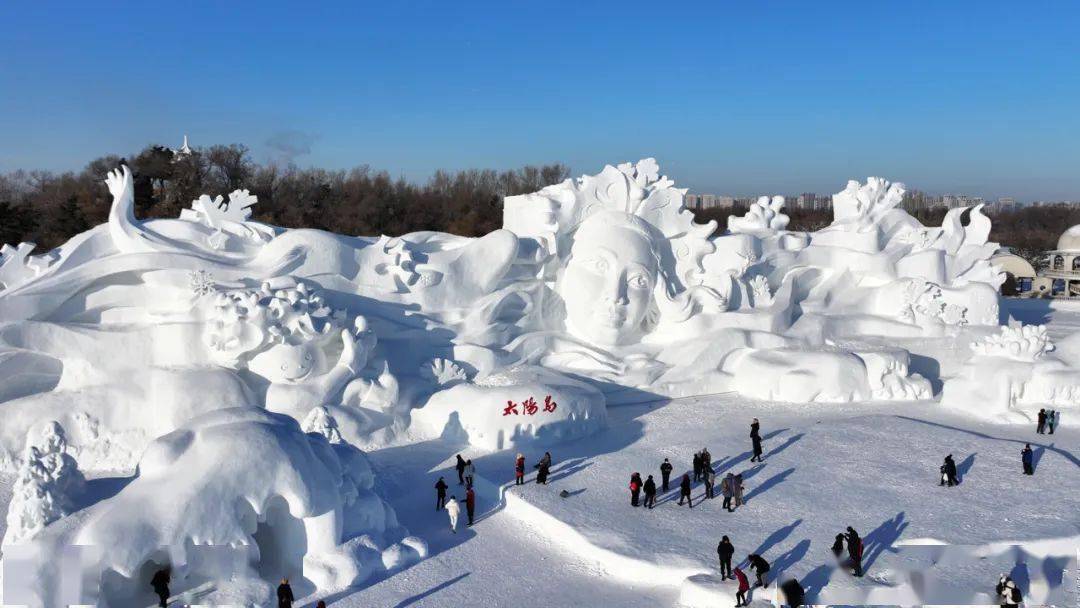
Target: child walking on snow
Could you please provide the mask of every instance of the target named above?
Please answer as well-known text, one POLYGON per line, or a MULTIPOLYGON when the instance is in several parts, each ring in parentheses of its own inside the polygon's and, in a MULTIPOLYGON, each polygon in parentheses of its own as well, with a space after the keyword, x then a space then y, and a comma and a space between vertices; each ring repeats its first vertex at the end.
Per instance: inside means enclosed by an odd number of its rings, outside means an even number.
POLYGON ((456 534, 456 528, 460 512, 460 506, 454 495, 451 495, 450 498, 445 507, 449 518, 450 526, 451 531, 456 534))

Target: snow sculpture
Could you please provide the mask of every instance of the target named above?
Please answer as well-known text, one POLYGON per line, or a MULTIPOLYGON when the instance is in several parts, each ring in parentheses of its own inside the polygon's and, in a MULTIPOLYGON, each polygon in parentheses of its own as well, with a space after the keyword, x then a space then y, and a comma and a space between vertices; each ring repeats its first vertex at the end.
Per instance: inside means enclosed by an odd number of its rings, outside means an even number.
POLYGON ((833 196, 834 222, 833 226, 843 230, 859 232, 875 229, 884 219, 887 214, 898 206, 902 201, 905 188, 903 184, 897 183, 890 184, 887 180, 876 177, 869 177, 865 186, 854 180, 849 181, 845 190, 833 196))
POLYGON ((537 441, 546 442, 576 438, 593 433, 607 425, 604 395, 588 384, 539 367, 523 366, 488 376, 479 382, 458 384, 432 395, 423 407, 413 411, 413 428, 423 436, 451 438, 489 449, 501 449, 537 441))
POLYGON ((984 339, 971 345, 973 351, 976 355, 992 357, 1003 357, 1019 361, 1026 361, 1031 362, 1041 358, 1049 352, 1054 350, 1054 346, 1048 336, 1046 326, 1023 325, 1015 327, 1003 326, 999 334, 991 334, 984 339))
POLYGON ((462 382, 468 381, 468 375, 458 364, 453 361, 442 358, 431 359, 426 365, 421 367, 420 372, 421 376, 430 382, 442 386, 447 386, 462 382))
POLYGON ((1072 345, 1080 345, 1080 333, 1068 338, 1063 348, 1056 348, 1047 335, 1045 326, 1004 326, 999 331, 971 344, 973 355, 960 369, 956 376, 946 381, 942 396, 942 403, 987 419, 1003 422, 1026 422, 1033 419, 1038 409, 1047 406, 1063 409, 1076 409, 1080 402, 1080 349, 1072 345))
POLYGON ((68 515, 76 510, 76 500, 84 490, 85 480, 74 458, 67 453, 67 443, 63 428, 54 420, 42 426, 36 439, 28 439, 25 458, 16 478, 7 515, 5 535, 0 543, 0 547, 22 543, 32 538, 50 523, 68 515))
POLYGON ((301 424, 301 428, 308 433, 315 433, 320 435, 327 439, 330 444, 339 444, 344 442, 338 429, 337 422, 325 406, 319 406, 311 410, 311 411, 301 424))
POLYGON ((229 194, 227 202, 220 195, 212 199, 206 194, 193 201, 190 209, 181 210, 180 219, 201 223, 216 231, 206 239, 213 249, 220 249, 224 244, 223 234, 227 233, 259 242, 267 242, 274 237, 274 230, 266 225, 250 221, 251 207, 257 203, 257 197, 250 194, 248 190, 236 190, 229 194))
MULTIPOLYGON (((390 550, 399 566, 419 558, 417 551, 398 543, 406 537, 392 509, 374 491, 374 475, 362 452, 345 444, 329 445, 321 435, 303 433, 293 419, 252 408, 219 410, 152 442, 140 462, 137 476, 116 495, 92 506, 69 529, 49 527, 35 542, 55 551, 61 543, 103 548, 95 562, 84 565, 84 580, 101 580, 100 597, 85 597, 83 603, 105 606, 128 606, 143 603, 144 585, 132 581, 150 561, 168 560, 174 567, 174 593, 216 578, 217 572, 202 571, 194 552, 201 545, 239 548, 253 570, 265 562, 294 579, 305 578, 325 593, 355 584, 384 569, 384 551, 390 550)), ((59 565, 47 561, 38 565, 42 577, 56 576, 59 565)))
POLYGON ((0 249, 0 293, 8 289, 12 289, 41 275, 56 259, 55 254, 51 252, 43 255, 35 256, 30 255, 36 246, 34 243, 24 243, 18 244, 16 248, 4 243, 0 249))
POLYGON ((753 203, 747 213, 743 217, 733 216, 728 216, 728 230, 733 233, 766 234, 783 230, 787 227, 790 218, 781 212, 785 199, 781 196, 774 196, 771 200, 766 196, 761 196, 753 203))

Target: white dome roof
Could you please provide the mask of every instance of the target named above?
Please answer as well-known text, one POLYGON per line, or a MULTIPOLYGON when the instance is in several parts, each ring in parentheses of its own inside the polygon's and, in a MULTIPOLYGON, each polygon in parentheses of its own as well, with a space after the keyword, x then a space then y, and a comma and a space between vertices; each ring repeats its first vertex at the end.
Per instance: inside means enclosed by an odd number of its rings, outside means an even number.
POLYGON ((1077 225, 1070 228, 1063 233, 1059 239, 1057 245, 1057 250, 1066 251, 1075 251, 1080 252, 1080 225, 1077 225))

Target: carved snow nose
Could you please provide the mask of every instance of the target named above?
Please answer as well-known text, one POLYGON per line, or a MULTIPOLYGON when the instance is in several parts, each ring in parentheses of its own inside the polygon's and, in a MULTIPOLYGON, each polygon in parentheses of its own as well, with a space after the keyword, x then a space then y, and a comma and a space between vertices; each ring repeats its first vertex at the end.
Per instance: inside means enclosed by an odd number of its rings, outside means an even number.
POLYGON ((629 303, 627 293, 627 287, 626 282, 622 280, 620 276, 615 276, 606 279, 603 294, 603 298, 605 302, 622 305, 626 305, 629 303))

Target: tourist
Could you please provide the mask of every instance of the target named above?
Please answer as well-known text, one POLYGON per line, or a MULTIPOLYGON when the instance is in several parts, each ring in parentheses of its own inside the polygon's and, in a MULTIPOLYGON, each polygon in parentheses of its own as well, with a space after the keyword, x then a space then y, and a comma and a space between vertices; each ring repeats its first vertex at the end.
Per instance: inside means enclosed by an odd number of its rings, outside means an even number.
POLYGON ((1048 415, 1047 419, 1047 423, 1049 430, 1049 434, 1054 434, 1055 427, 1057 426, 1059 419, 1059 414, 1056 410, 1052 410, 1048 415))
POLYGON ((662 492, 669 492, 669 483, 670 477, 673 467, 666 457, 660 467, 660 471, 662 476, 662 492))
POLYGON ((456 496, 451 495, 449 500, 446 504, 445 508, 448 514, 451 531, 456 534, 456 529, 457 523, 460 513, 460 506, 455 497, 456 496))
POLYGON ((734 476, 732 483, 734 502, 736 508, 742 505, 744 501, 743 494, 744 489, 743 476, 741 473, 734 476))
POLYGON ((694 476, 693 481, 698 482, 702 475, 702 458, 700 453, 695 453, 693 456, 693 470, 694 476))
POLYGON ((836 535, 834 542, 831 549, 838 563, 844 550, 844 542, 845 538, 843 533, 836 535))
POLYGON ((1044 434, 1047 421, 1047 414, 1045 409, 1040 409, 1037 418, 1037 434, 1044 434))
POLYGON ((680 494, 679 507, 683 504, 684 499, 688 501, 691 509, 692 507, 691 486, 691 482, 688 474, 684 474, 680 484, 680 494))
POLYGON ((456 468, 459 478, 459 485, 464 485, 464 474, 466 466, 466 462, 459 453, 456 457, 457 459, 456 464, 456 468))
POLYGON ((706 498, 710 499, 714 498, 714 489, 716 478, 715 472, 710 467, 706 467, 705 476, 706 498))
POLYGON ((730 472, 724 477, 721 483, 721 492, 723 496, 723 502, 722 507, 731 513, 734 509, 731 506, 734 493, 734 474, 730 472))
POLYGON ((950 487, 957 485, 957 469, 951 453, 945 457, 944 462, 940 469, 942 474, 941 485, 946 485, 950 487))
POLYGON ((733 545, 730 541, 728 536, 724 535, 719 543, 717 549, 718 556, 720 563, 720 569, 723 581, 729 578, 733 578, 732 571, 731 561, 734 554, 734 549, 733 545))
POLYGON ((469 487, 466 491, 466 496, 465 500, 468 520, 468 526, 472 526, 474 522, 475 504, 475 493, 473 488, 469 487))
POLYGON ((434 487, 437 491, 436 511, 437 511, 445 507, 446 501, 446 493, 448 486, 445 482, 443 477, 440 476, 434 487))
POLYGON ((536 481, 537 484, 547 484, 547 480, 550 470, 552 459, 550 452, 546 452, 540 460, 535 466, 538 470, 536 481))
POLYGON ((736 567, 734 570, 735 576, 738 582, 738 586, 736 594, 737 601, 736 606, 737 608, 748 605, 747 594, 750 589, 748 580, 741 568, 736 567))
POLYGON ((805 591, 797 579, 792 578, 784 582, 780 588, 785 598, 786 604, 792 608, 796 608, 805 604, 805 591))
POLYGON ((629 487, 631 494, 631 506, 636 507, 638 506, 640 492, 642 488, 642 481, 638 472, 634 472, 630 478, 629 487))
POLYGON ((291 608, 294 600, 293 593, 287 577, 282 579, 277 589, 278 608, 291 608))
POLYGON ((469 488, 473 486, 476 469, 471 459, 466 461, 465 474, 464 473, 466 487, 469 488))
POLYGON ((706 473, 711 470, 711 454, 706 447, 701 451, 703 473, 706 473))
POLYGON ((862 563, 863 551, 863 541, 853 527, 847 526, 847 544, 849 556, 853 570, 854 577, 863 577, 862 563))
POLYGON ((319 600, 316 605, 316 608, 327 608, 326 604, 324 600, 319 600))
POLYGON ((1025 447, 1022 451, 1022 459, 1023 471, 1025 475, 1033 475, 1034 471, 1033 466, 1033 453, 1030 444, 1025 444, 1025 447))
POLYGON ((750 432, 751 437, 760 437, 760 424, 759 420, 755 417, 752 422, 751 427, 751 434, 750 432))
POLYGON ((518 453, 515 462, 515 485, 523 485, 524 481, 523 481, 525 469, 525 458, 522 453, 518 453))
POLYGON ((644 506, 650 509, 654 508, 657 490, 655 482, 652 475, 649 475, 643 485, 645 497, 644 506))
POLYGON ((748 558, 748 562, 751 568, 755 570, 757 579, 756 585, 763 587, 767 586, 766 574, 770 570, 770 566, 768 562, 758 554, 751 554, 748 558))
POLYGON ((998 593, 1001 607, 1010 607, 1019 606, 1023 600, 1021 592, 1013 580, 1009 577, 1002 575, 1005 578, 1002 582, 999 578, 998 589, 998 593))
POLYGON ((167 567, 157 570, 151 579, 150 584, 154 591, 159 596, 159 607, 163 607, 167 606, 167 600, 170 594, 169 590, 169 586, 171 579, 171 567, 167 567))

